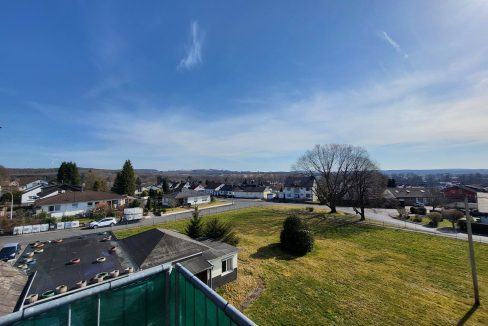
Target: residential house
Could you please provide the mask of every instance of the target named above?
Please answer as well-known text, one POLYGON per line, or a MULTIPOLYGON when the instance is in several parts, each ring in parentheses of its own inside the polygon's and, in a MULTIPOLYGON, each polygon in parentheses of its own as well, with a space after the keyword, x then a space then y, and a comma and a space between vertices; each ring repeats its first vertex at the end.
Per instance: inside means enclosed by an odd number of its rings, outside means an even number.
POLYGON ((62 193, 52 196, 37 200, 36 200, 35 205, 37 209, 37 213, 41 212, 41 211, 49 213, 53 217, 59 218, 65 216, 72 216, 87 213, 101 203, 106 203, 114 208, 125 204, 125 197, 114 193, 91 191, 67 191, 62 193))
POLYGON ((386 189, 383 195, 384 198, 394 198, 402 203, 406 206, 412 206, 417 204, 426 205, 430 205, 432 201, 432 195, 429 189, 424 187, 391 187, 386 189))
POLYGON ((199 241, 192 239, 187 236, 177 232, 164 229, 152 229, 126 238, 120 241, 122 246, 138 269, 143 270, 156 266, 169 263, 173 264, 180 263, 193 274, 203 282, 212 288, 216 288, 229 282, 237 279, 237 259, 238 251, 236 247, 221 242, 209 240, 199 241))
POLYGON ((486 192, 486 188, 478 186, 470 185, 452 185, 454 186, 447 187, 442 190, 444 197, 451 201, 463 201, 466 196, 468 198, 468 202, 473 203, 477 203, 477 192, 486 192))
POLYGON ((73 186, 65 184, 57 185, 48 185, 46 186, 42 183, 34 186, 23 191, 21 197, 21 206, 29 206, 34 204, 36 200, 56 195, 63 192, 68 191, 66 190, 73 191, 81 191, 81 186, 73 186))
POLYGON ((213 196, 217 196, 219 191, 225 184, 221 183, 208 182, 205 186, 205 187, 204 191, 208 194, 213 196))
POLYGON ((21 195, 21 206, 29 206, 33 204, 38 197, 38 192, 39 194, 42 190, 42 185, 38 185, 24 190, 23 191, 21 195))
POLYGON ((205 186, 201 184, 195 184, 191 185, 189 189, 191 190, 198 191, 205 191, 205 186))
POLYGON ((234 189, 233 192, 233 197, 238 198, 259 199, 268 199, 268 194, 272 194, 271 188, 270 188, 266 186, 248 186, 246 187, 239 187, 234 189))
POLYGON ((314 177, 298 177, 289 177, 285 179, 283 194, 284 198, 288 200, 299 201, 317 201, 318 199, 316 189, 317 185, 314 177))
POLYGON ((225 184, 221 187, 220 187, 218 191, 216 191, 217 196, 226 197, 234 197, 234 194, 235 190, 239 190, 239 188, 233 185, 225 184))
POLYGON ((185 190, 168 194, 163 195, 162 200, 162 204, 167 207, 186 206, 198 205, 202 204, 209 203, 211 199, 209 194, 202 191, 186 190, 185 190))
POLYGON ((46 186, 49 184, 46 180, 35 178, 37 177, 24 177, 19 179, 19 184, 18 182, 19 190, 21 191, 25 191, 25 190, 33 188, 37 186, 46 186))

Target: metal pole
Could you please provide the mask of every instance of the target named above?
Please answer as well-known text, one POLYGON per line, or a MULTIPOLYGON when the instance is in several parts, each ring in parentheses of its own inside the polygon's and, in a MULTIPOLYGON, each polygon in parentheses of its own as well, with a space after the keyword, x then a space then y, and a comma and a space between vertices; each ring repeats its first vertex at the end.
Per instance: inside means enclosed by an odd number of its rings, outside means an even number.
POLYGON ((475 300, 474 305, 479 306, 480 304, 477 273, 476 264, 474 250, 474 246, 473 241, 471 223, 471 217, 469 211, 468 199, 465 195, 465 203, 466 221, 468 236, 469 249, 470 257, 471 269, 473 282, 474 298, 475 300))

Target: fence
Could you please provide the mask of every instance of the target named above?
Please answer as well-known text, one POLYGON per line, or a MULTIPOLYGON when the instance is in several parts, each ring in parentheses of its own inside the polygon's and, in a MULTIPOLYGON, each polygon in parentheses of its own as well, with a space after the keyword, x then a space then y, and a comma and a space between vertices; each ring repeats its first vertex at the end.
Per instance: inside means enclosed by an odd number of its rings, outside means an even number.
POLYGON ((0 317, 0 324, 11 324, 20 326, 67 325, 191 325, 254 326, 254 323, 178 263, 173 269, 169 266, 158 266, 74 292, 41 303, 28 306, 12 314, 0 317))

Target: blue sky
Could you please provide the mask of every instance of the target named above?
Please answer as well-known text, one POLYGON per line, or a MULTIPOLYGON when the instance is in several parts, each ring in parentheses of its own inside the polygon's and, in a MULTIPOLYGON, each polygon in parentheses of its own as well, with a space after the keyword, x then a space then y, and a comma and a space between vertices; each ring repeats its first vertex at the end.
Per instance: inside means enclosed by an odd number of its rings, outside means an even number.
POLYGON ((64 160, 75 161, 83 167, 118 168, 129 158, 137 168, 176 169, 208 168, 265 171, 288 170, 302 153, 317 143, 346 143, 364 146, 384 169, 411 168, 486 168, 488 160, 488 44, 484 32, 488 27, 488 2, 480 1, 204 1, 187 2, 136 1, 32 1, 3 3, 0 17, 0 164, 10 167, 56 167, 64 160))

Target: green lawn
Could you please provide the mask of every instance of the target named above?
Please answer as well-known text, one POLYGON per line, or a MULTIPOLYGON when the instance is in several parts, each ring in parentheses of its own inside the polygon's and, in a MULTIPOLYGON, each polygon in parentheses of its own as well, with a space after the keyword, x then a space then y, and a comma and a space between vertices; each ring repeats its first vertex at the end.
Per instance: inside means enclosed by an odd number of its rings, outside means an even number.
MULTIPOLYGON (((466 242, 399 230, 363 225, 355 222, 356 218, 352 216, 306 213, 302 210, 295 210, 314 231, 317 244, 312 253, 304 257, 293 257, 282 252, 278 244, 282 221, 291 211, 287 208, 251 208, 221 214, 219 217, 234 224, 241 239, 239 246, 239 273, 238 280, 219 289, 220 293, 259 325, 386 324, 456 324, 471 309, 472 293, 466 242)), ((488 313, 485 302, 488 298, 488 245, 475 244, 482 304, 468 321, 467 325, 486 324, 488 313)), ((115 232, 119 238, 154 227, 150 226, 115 232)), ((176 221, 159 226, 183 231, 186 221, 176 221)))

